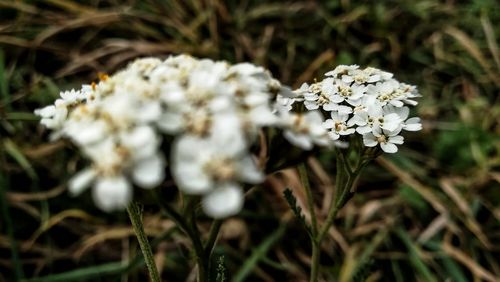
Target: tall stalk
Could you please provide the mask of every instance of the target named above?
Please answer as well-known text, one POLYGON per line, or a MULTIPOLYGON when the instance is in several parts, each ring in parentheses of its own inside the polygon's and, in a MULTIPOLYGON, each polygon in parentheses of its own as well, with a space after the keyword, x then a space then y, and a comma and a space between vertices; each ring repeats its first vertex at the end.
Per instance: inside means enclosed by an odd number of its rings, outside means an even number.
POLYGON ((133 202, 128 206, 127 210, 134 230, 144 257, 147 268, 152 282, 160 282, 159 274, 154 261, 154 258, 151 247, 147 239, 144 229, 141 209, 137 203, 133 202))
POLYGON ((352 195, 351 190, 355 182, 361 171, 366 165, 369 162, 370 158, 365 158, 363 154, 359 155, 353 168, 351 166, 347 157, 346 153, 339 150, 336 155, 336 170, 337 170, 335 183, 336 191, 332 195, 329 209, 327 213, 327 217, 321 226, 316 222, 314 210, 314 204, 312 201, 310 186, 307 179, 307 183, 303 182, 308 178, 302 175, 305 173, 305 166, 302 170, 299 166, 299 172, 308 197, 308 208, 311 214, 312 229, 311 232, 312 256, 310 278, 310 282, 314 282, 318 281, 320 262, 321 247, 322 243, 333 223, 338 212, 348 201, 352 195))
POLYGON ((196 210, 197 200, 193 197, 189 197, 186 204, 182 215, 170 206, 162 201, 158 201, 159 204, 168 217, 173 220, 176 224, 189 238, 193 246, 197 268, 198 281, 203 282, 208 280, 210 276, 210 264, 213 250, 222 222, 221 220, 214 220, 210 229, 207 241, 203 243, 199 230, 196 223, 196 210))

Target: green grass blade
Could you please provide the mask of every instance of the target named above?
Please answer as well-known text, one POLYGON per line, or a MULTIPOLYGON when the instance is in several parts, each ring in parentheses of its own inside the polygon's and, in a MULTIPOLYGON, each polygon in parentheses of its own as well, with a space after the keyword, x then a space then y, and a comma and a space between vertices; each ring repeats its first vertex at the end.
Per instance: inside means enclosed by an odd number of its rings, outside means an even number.
POLYGON ((0 169, 0 202, 1 212, 3 216, 3 225, 5 225, 7 235, 10 242, 11 259, 14 267, 14 273, 17 282, 24 277, 20 257, 18 252, 17 243, 15 240, 13 227, 12 220, 9 209, 6 199, 6 191, 9 186, 9 181, 8 176, 3 174, 0 169))
POLYGON ((6 139, 3 144, 6 151, 14 160, 16 160, 19 165, 25 170, 28 175, 32 180, 36 180, 38 179, 37 175, 35 171, 28 160, 19 149, 12 140, 8 139, 6 139))
POLYGON ((115 274, 119 274, 125 272, 130 265, 122 262, 113 262, 110 263, 84 268, 74 270, 62 273, 47 276, 24 280, 20 280, 23 282, 50 282, 83 281, 88 281, 92 279, 99 278, 115 274))
POLYGON ((7 82, 7 78, 5 72, 5 57, 4 53, 2 49, 0 49, 0 100, 2 100, 4 104, 8 104, 9 102, 8 91, 7 82))
POLYGON ((283 236, 285 229, 285 225, 280 225, 280 227, 270 235, 254 250, 249 258, 245 261, 243 265, 234 277, 233 282, 241 282, 245 280, 250 274, 259 261, 263 259, 266 255, 270 248, 283 236))
POLYGON ((414 268, 421 276, 426 281, 433 282, 437 282, 437 280, 434 276, 431 271, 426 264, 421 258, 419 254, 418 248, 411 239, 407 232, 403 228, 398 228, 396 232, 399 237, 405 245, 408 251, 408 256, 410 261, 414 268))

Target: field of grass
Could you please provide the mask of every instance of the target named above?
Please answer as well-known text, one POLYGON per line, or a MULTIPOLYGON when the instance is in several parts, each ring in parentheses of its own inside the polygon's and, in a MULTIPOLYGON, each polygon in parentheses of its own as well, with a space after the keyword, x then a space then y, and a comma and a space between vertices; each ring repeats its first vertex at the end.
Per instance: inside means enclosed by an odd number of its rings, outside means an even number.
MULTIPOLYGON (((423 119, 423 131, 408 134, 399 154, 381 156, 365 169, 357 186, 358 193, 339 214, 324 246, 321 261, 325 281, 499 281, 500 272, 500 4, 494 0, 455 1, 421 0, 340 1, 188 0, 89 0, 81 1, 59 0, 32 1, 0 0, 0 281, 145 281, 147 272, 125 211, 107 214, 96 209, 89 194, 76 198, 68 196, 66 182, 85 162, 72 145, 64 141, 49 142, 48 133, 39 124, 32 110, 53 102, 61 90, 76 88, 97 79, 98 73, 113 73, 134 58, 184 53, 232 62, 248 61, 267 67, 283 83, 297 87, 303 82, 312 81, 341 63, 378 67, 395 73, 398 79, 417 85, 423 96, 416 110, 423 119)), ((305 196, 295 170, 286 170, 269 177, 265 183, 248 195, 243 212, 224 222, 215 252, 218 258, 215 263, 225 277, 214 277, 214 281, 306 281, 309 275, 310 249, 307 233, 293 216, 282 194, 284 187, 290 187, 303 207, 305 196)), ((165 281, 194 281, 196 274, 189 241, 153 203, 151 194, 138 190, 136 197, 143 201, 146 232, 150 237, 161 274, 165 281)), ((309 171, 320 221, 327 210, 322 199, 331 192, 334 175, 334 156, 325 150, 319 158, 309 160, 309 171)), ((161 187, 166 201, 174 201, 177 191, 170 182, 161 187)), ((200 221, 200 229, 209 231, 209 219, 200 221)))

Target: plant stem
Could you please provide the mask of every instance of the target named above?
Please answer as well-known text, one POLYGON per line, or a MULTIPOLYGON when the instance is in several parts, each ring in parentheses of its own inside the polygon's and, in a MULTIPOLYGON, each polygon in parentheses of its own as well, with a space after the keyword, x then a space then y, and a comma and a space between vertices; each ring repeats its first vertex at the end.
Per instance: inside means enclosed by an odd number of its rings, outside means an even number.
POLYGON ((305 163, 303 163, 298 166, 298 169, 301 182, 305 189, 306 193, 308 208, 310 213, 312 229, 311 232, 312 236, 315 237, 318 231, 318 226, 317 221, 313 196, 309 181, 307 174, 307 171, 305 163))
POLYGON ((198 228, 196 224, 196 206, 194 202, 193 198, 190 198, 188 202, 187 209, 185 209, 185 216, 187 217, 191 235, 190 238, 193 244, 193 247, 195 252, 198 269, 198 281, 201 282, 208 281, 208 269, 209 263, 201 239, 198 228))
POLYGON ((350 191, 362 169, 367 165, 369 161, 360 159, 362 156, 359 157, 355 165, 354 169, 352 169, 343 151, 338 151, 336 162, 337 166, 336 185, 336 192, 332 194, 331 204, 328 211, 326 219, 312 241, 312 256, 311 269, 310 282, 316 282, 318 278, 320 263, 320 257, 321 245, 325 237, 333 223, 338 212, 346 203, 350 199, 351 193, 350 191))
POLYGON ((219 231, 222 224, 222 220, 216 219, 212 222, 208 238, 205 244, 205 252, 206 256, 210 259, 219 231))
POLYGON ((320 257, 321 249, 320 242, 318 242, 315 238, 311 240, 312 242, 312 251, 311 266, 310 281, 312 282, 316 282, 318 276, 320 264, 320 257))
POLYGON ((133 201, 127 208, 128 213, 142 252, 149 272, 151 281, 156 282, 160 282, 159 274, 157 269, 155 263, 151 247, 147 239, 144 229, 142 217, 142 212, 138 204, 133 201))
POLYGON ((209 273, 209 269, 211 254, 220 226, 222 222, 219 220, 215 220, 212 225, 209 235, 209 237, 204 247, 202 243, 200 234, 196 224, 196 198, 192 197, 187 197, 187 202, 183 211, 183 216, 170 206, 162 201, 158 201, 158 203, 167 216, 174 221, 179 228, 188 236, 193 246, 196 261, 198 268, 198 281, 207 281, 209 273))

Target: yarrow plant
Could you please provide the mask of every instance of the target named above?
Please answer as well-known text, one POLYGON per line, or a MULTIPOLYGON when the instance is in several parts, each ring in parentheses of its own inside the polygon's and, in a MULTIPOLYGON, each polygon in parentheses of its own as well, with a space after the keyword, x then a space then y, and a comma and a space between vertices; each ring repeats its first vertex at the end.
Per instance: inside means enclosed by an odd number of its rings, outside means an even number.
POLYGON ((113 76, 101 75, 99 84, 83 85, 81 89, 62 92, 55 104, 35 111, 42 118, 41 123, 54 131, 52 138, 67 138, 77 145, 84 155, 91 161, 91 165, 74 176, 69 183, 69 191, 76 196, 93 183, 93 194, 96 205, 106 211, 125 208, 132 198, 132 183, 146 189, 158 186, 165 178, 166 158, 160 148, 164 135, 176 137, 171 145, 170 168, 179 189, 186 194, 203 195, 203 208, 208 215, 218 218, 235 214, 241 209, 243 198, 241 183, 257 184, 263 181, 264 174, 249 150, 262 127, 284 127, 287 122, 273 112, 271 101, 277 94, 289 96, 290 90, 284 87, 264 69, 247 63, 232 66, 225 62, 216 62, 207 59, 201 60, 185 55, 168 58, 164 61, 153 58, 139 59, 113 76))
MULTIPOLYGON (((179 190, 189 200, 187 214, 182 214, 159 201, 166 212, 192 240, 197 258, 199 281, 206 281, 210 265, 210 257, 220 224, 220 219, 237 214, 243 208, 244 188, 261 183, 265 180, 266 174, 273 171, 272 158, 258 156, 257 151, 269 138, 284 139, 304 152, 313 153, 316 146, 335 150, 337 154, 337 189, 327 218, 320 229, 315 219, 313 203, 304 165, 298 166, 309 198, 309 206, 313 221, 311 235, 313 250, 311 281, 317 281, 319 261, 319 247, 338 210, 347 202, 355 179, 366 164, 382 152, 395 153, 403 142, 402 131, 416 131, 421 129, 420 118, 409 118, 409 107, 418 104, 414 99, 420 96, 415 87, 396 81, 392 74, 373 68, 361 69, 357 66, 340 66, 325 74, 326 79, 310 84, 304 83, 299 89, 292 91, 271 76, 270 72, 261 67, 246 63, 232 65, 227 62, 193 58, 187 55, 178 55, 162 60, 154 58, 138 59, 114 75, 100 75, 98 83, 82 85, 81 89, 62 92, 54 104, 35 111, 44 126, 52 130, 51 139, 65 138, 75 144, 90 164, 70 179, 68 186, 71 195, 79 195, 91 186, 94 203, 105 212, 127 208, 152 278, 158 282, 158 274, 141 224, 140 211, 132 199, 134 185, 148 190, 157 187, 171 175, 179 190), (199 201, 205 214, 215 219, 207 242, 203 244, 197 232, 194 207, 199 201), (283 135, 267 134, 271 130, 281 131, 283 135), (350 153, 357 156, 355 164, 350 161, 350 153)), ((291 154, 280 156, 280 163, 291 164, 291 154)))
MULTIPOLYGON (((336 190, 332 197, 327 217, 321 227, 315 215, 313 194, 309 185, 305 165, 299 165, 299 171, 308 200, 308 208, 311 215, 311 226, 306 226, 311 239, 312 249, 312 256, 310 281, 317 281, 319 276, 320 254, 321 244, 333 222, 337 213, 353 195, 352 189, 363 168, 372 160, 382 153, 396 153, 399 145, 404 143, 403 131, 418 131, 422 129, 419 117, 409 117, 410 107, 417 105, 415 98, 421 97, 415 86, 402 83, 393 78, 394 74, 370 67, 362 69, 357 65, 340 65, 331 71, 327 72, 323 80, 309 84, 305 83, 298 89, 294 91, 295 97, 277 96, 277 105, 283 116, 300 115, 304 117, 314 115, 315 124, 324 118, 322 129, 327 131, 328 138, 335 143, 336 159, 336 190)), ((313 139, 303 137, 299 135, 288 135, 291 142, 306 149, 310 148, 313 139)), ((309 136, 317 136, 311 132, 321 132, 319 128, 308 128, 309 136)), ((295 202, 291 201, 292 209, 295 202)), ((323 141, 316 142, 323 145, 323 141)))
POLYGON ((404 138, 400 135, 402 130, 411 131, 421 130, 422 126, 418 117, 409 118, 409 106, 414 106, 418 104, 414 99, 420 96, 415 87, 398 81, 393 78, 393 74, 371 67, 361 69, 356 65, 342 65, 325 74, 326 78, 321 81, 310 84, 305 83, 295 91, 296 96, 291 98, 283 97, 278 97, 278 104, 282 111, 291 111, 294 104, 299 103, 303 104, 307 111, 315 113, 319 108, 327 118, 323 123, 323 128, 328 131, 328 135, 332 141, 346 141, 350 135, 361 135, 365 147, 379 147, 386 153, 396 153, 398 149, 397 145, 403 144, 404 138))

